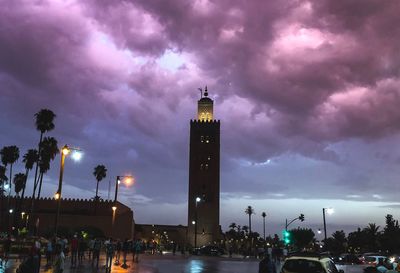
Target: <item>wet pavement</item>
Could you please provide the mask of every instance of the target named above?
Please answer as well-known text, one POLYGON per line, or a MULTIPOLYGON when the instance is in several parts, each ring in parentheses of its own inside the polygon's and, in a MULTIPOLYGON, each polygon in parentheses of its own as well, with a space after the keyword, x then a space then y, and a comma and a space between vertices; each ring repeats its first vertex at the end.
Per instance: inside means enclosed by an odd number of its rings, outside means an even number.
MULTIPOLYGON (((140 256, 139 263, 133 263, 130 255, 127 263, 128 268, 123 268, 114 264, 110 272, 115 273, 253 273, 251 272, 258 273, 258 265, 259 261, 255 259, 229 258, 219 257, 181 256, 181 255, 174 256, 170 255, 147 255, 145 254, 140 256)), ((64 273, 68 273, 107 272, 104 266, 105 262, 105 256, 102 256, 100 260, 99 267, 98 269, 92 267, 89 261, 87 260, 80 266, 76 268, 70 268, 70 261, 67 257, 64 273)), ((362 267, 358 266, 339 266, 340 269, 343 269, 345 273, 362 273, 363 271, 362 267)), ((9 261, 6 271, 0 269, 0 273, 11 272, 15 272, 15 269, 18 267, 19 263, 15 258, 9 261)), ((43 265, 40 272, 46 272, 51 273, 52 269, 46 269, 43 265)), ((45 264, 45 260, 42 260, 42 264, 45 264)))

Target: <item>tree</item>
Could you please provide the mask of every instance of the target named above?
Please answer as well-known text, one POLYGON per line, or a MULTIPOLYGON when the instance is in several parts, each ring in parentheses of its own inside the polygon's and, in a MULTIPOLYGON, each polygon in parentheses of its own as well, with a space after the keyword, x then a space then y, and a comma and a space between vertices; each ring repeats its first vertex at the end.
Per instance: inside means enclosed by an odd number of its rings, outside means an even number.
POLYGON ((237 226, 236 223, 231 223, 229 226, 230 229, 235 230, 237 226))
POLYGON ((245 225, 242 227, 242 231, 243 231, 245 235, 248 235, 249 229, 249 227, 245 225))
POLYGON ((4 195, 5 192, 4 187, 5 182, 9 180, 8 179, 6 175, 6 170, 5 166, 0 165, 0 187, 1 185, 0 193, 0 197, 4 195))
POLYGON ((368 250, 371 251, 376 251, 378 247, 378 242, 379 230, 380 226, 378 226, 374 223, 369 223, 367 227, 362 230, 365 232, 367 243, 368 241, 368 250))
POLYGON ((245 213, 249 216, 249 232, 251 235, 251 217, 254 213, 255 215, 254 208, 253 210, 252 206, 249 206, 245 209, 245 213))
POLYGON ((39 168, 39 188, 37 198, 39 199, 40 197, 42 185, 43 177, 46 172, 50 169, 50 163, 55 157, 59 152, 58 143, 56 139, 52 137, 45 137, 42 142, 41 145, 40 151, 39 168))
MULTIPOLYGON (((40 133, 40 137, 38 145, 38 152, 39 156, 41 154, 41 150, 43 135, 47 132, 52 130, 55 128, 54 121, 54 120, 56 116, 51 110, 47 109, 42 109, 34 115, 36 119, 35 122, 36 128, 40 133)), ((35 172, 34 183, 32 198, 33 201, 35 199, 36 191, 38 183, 38 179, 37 174, 38 176, 39 163, 40 160, 36 162, 35 172)), ((32 211, 33 209, 33 202, 32 204, 32 211)))
POLYGON ((385 218, 386 222, 386 226, 384 227, 383 232, 380 237, 381 246, 382 246, 384 250, 388 251, 390 253, 394 253, 400 250, 400 228, 398 222, 398 221, 393 218, 393 215, 387 214, 385 218))
MULTIPOLYGON (((3 216, 4 200, 3 196, 5 195, 4 185, 8 180, 7 176, 6 175, 6 167, 1 165, 0 166, 0 187, 1 185, 0 193, 1 203, 0 201, 1 206, 0 211, 0 221, 2 222, 4 221, 3 216)), ((1 232, 1 228, 0 230, 1 232)))
POLYGON ((38 153, 36 149, 29 149, 23 157, 23 161, 25 164, 25 176, 26 180, 24 184, 24 188, 22 189, 21 200, 24 198, 27 180, 29 173, 30 169, 31 171, 34 165, 38 160, 38 153))
POLYGON ((263 211, 261 215, 263 218, 263 238, 265 242, 265 237, 266 239, 265 234, 265 217, 268 215, 264 212, 263 211))
POLYGON ((331 249, 334 253, 341 253, 345 252, 346 245, 347 241, 345 232, 342 230, 340 231, 336 231, 332 234, 333 242, 331 249))
POLYGON ((366 251, 368 250, 364 247, 366 246, 368 242, 366 240, 365 232, 360 229, 362 228, 358 228, 357 231, 352 232, 348 234, 348 247, 352 249, 362 253, 366 251))
POLYGON ((98 194, 98 190, 99 182, 106 177, 107 171, 106 167, 103 165, 99 165, 94 168, 94 170, 93 175, 95 176, 97 183, 96 188, 96 192, 95 199, 98 200, 99 198, 98 194))
POLYGON ((300 250, 309 245, 314 239, 315 234, 314 233, 311 228, 298 228, 290 230, 290 234, 292 238, 293 242, 293 244, 296 248, 300 250))
POLYGON ((23 189, 25 186, 26 179, 25 174, 21 173, 16 173, 13 180, 15 193, 19 196, 19 194, 23 189))
MULTIPOLYGON (((11 178, 12 176, 12 172, 13 164, 18 160, 19 156, 19 148, 16 146, 6 146, 1 149, 0 151, 2 164, 3 163, 5 166, 6 169, 8 164, 10 165, 10 173, 9 177, 11 178)), ((11 192, 11 189, 12 187, 10 182, 9 192, 8 196, 10 196, 11 192)))

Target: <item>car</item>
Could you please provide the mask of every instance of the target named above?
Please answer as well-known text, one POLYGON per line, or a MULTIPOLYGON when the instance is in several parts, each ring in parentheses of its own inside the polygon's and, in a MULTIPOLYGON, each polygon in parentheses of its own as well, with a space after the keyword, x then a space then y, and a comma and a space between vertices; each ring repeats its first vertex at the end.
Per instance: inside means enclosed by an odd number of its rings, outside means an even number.
POLYGON ((215 256, 219 256, 224 254, 225 253, 223 249, 217 246, 211 245, 206 245, 208 246, 203 246, 199 248, 195 248, 192 252, 193 255, 202 255, 215 256))
POLYGON ((331 258, 327 256, 316 253, 297 253, 287 257, 281 269, 281 273, 344 273, 344 270, 338 270, 335 264, 331 258))
POLYGON ((364 256, 363 259, 363 263, 367 265, 375 266, 381 262, 382 263, 383 263, 387 262, 387 258, 386 256, 378 255, 371 255, 369 256, 364 256))
POLYGON ((355 255, 353 254, 348 253, 344 253, 333 259, 336 264, 351 265, 358 264, 362 264, 361 260, 355 255))

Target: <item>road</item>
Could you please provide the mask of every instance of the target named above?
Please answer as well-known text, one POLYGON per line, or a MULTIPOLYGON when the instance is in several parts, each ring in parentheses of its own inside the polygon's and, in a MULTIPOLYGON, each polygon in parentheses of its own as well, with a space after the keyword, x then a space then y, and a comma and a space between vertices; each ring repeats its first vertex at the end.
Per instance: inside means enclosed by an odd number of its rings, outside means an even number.
MULTIPOLYGON (((253 259, 249 259, 210 257, 188 256, 188 257, 177 255, 178 256, 166 255, 141 255, 139 263, 132 263, 131 256, 127 264, 129 267, 125 269, 120 266, 113 265, 111 272, 114 273, 254 273, 258 273, 258 260, 253 259)), ((97 269, 91 267, 89 261, 85 261, 84 264, 77 268, 71 270, 69 258, 66 261, 66 268, 63 273, 81 273, 106 272, 104 266, 106 257, 102 256, 99 264, 102 265, 97 269)), ((338 266, 347 273, 363 273, 362 267, 358 266, 338 266)), ((15 272, 15 268, 20 264, 14 259, 9 262, 8 267, 6 271, 0 269, 0 273, 11 272, 15 272)), ((45 272, 49 273, 52 272, 43 267, 42 267, 40 272, 45 272)), ((45 264, 44 259, 41 264, 45 264)))

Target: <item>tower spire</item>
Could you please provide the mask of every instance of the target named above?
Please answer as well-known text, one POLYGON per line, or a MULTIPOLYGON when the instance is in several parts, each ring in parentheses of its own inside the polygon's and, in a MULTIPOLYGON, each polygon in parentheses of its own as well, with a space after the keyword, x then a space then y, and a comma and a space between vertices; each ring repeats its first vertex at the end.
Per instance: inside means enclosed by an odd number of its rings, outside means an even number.
MULTIPOLYGON (((198 120, 203 121, 209 121, 213 120, 213 100, 208 97, 208 91, 207 86, 205 86, 204 93, 204 94, 198 102, 198 120)), ((198 89, 202 92, 203 90, 200 88, 198 89)))

